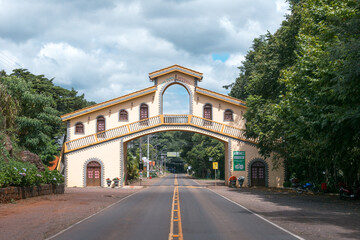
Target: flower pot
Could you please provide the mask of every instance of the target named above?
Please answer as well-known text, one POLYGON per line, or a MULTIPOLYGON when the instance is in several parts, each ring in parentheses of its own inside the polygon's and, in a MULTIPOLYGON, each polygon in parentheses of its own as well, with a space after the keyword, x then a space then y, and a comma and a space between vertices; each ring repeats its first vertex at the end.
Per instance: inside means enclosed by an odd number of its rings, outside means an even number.
POLYGON ((114 186, 117 187, 119 186, 119 181, 114 180, 116 181, 114 181, 114 186))
POLYGON ((107 180, 107 184, 109 188, 110 186, 112 181, 111 180, 107 180))

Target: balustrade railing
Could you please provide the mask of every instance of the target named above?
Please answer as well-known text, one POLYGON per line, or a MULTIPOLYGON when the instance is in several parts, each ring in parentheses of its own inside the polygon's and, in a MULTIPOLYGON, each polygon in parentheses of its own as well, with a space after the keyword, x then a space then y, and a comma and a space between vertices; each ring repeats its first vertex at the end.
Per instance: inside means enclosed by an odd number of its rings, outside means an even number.
POLYGON ((95 135, 90 135, 85 137, 77 139, 67 142, 66 141, 66 145, 67 151, 80 148, 84 146, 96 144, 97 140, 95 135))
MULTIPOLYGON (((195 116, 191 115, 159 115, 154 117, 153 117, 136 122, 125 125, 94 134, 70 141, 65 143, 66 147, 65 152, 68 152, 115 138, 123 136, 128 134, 137 132, 146 129, 164 124, 174 125, 178 124, 186 124, 195 126, 215 132, 221 133, 232 137, 246 139, 245 135, 243 130, 235 127, 230 126, 210 120, 195 116)), ((247 139, 251 141, 256 141, 251 139, 247 139)))
POLYGON ((138 131, 161 124, 161 120, 160 116, 156 116, 154 117, 153 117, 136 122, 129 124, 129 128, 131 132, 135 132, 138 131))
POLYGON ((164 121, 164 123, 168 123, 173 124, 177 123, 179 124, 186 123, 187 125, 188 121, 189 115, 163 115, 164 121))
POLYGON ((194 125, 208 129, 213 131, 220 132, 221 132, 222 126, 223 124, 206 119, 195 116, 193 116, 191 120, 191 123, 194 125))

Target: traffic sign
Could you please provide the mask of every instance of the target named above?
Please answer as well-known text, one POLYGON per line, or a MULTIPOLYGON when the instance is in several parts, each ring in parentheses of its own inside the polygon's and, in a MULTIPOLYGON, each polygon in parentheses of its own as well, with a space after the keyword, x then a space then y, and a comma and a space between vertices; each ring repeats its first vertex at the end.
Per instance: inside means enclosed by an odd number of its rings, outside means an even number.
POLYGON ((213 162, 213 169, 216 170, 218 169, 218 162, 213 162))
POLYGON ((233 151, 233 170, 236 171, 245 171, 245 151, 233 151))

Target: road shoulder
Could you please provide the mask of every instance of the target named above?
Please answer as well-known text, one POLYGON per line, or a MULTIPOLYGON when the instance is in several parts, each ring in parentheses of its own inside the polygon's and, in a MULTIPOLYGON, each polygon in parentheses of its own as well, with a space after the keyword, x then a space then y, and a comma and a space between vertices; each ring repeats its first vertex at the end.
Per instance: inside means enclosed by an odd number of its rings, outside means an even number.
MULTIPOLYGON (((306 239, 312 239, 316 240, 325 239, 358 239, 360 228, 358 224, 360 213, 360 203, 355 201, 340 201, 337 196, 317 195, 300 195, 292 192, 282 191, 276 191, 268 189, 255 189, 247 188, 239 189, 229 188, 224 186, 216 187, 207 185, 210 189, 218 194, 227 198, 287 230, 297 235, 306 239)), ((206 185, 199 180, 199 184, 206 185)))

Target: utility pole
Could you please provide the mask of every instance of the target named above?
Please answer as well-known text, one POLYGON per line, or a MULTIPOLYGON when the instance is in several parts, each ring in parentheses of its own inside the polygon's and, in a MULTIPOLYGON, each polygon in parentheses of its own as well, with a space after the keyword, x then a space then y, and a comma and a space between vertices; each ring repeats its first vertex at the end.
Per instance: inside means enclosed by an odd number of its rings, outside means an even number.
MULTIPOLYGON (((143 163, 142 162, 142 139, 140 136, 139 145, 140 146, 139 153, 139 163, 143 163)), ((142 177, 143 173, 143 169, 139 169, 140 173, 140 187, 141 185, 142 177)), ((138 164, 140 165, 142 164, 138 164)))
POLYGON ((147 178, 149 178, 149 168, 150 170, 149 166, 150 162, 149 155, 149 149, 150 139, 149 135, 147 135, 147 139, 148 143, 147 148, 147 162, 148 160, 147 169, 147 178))

